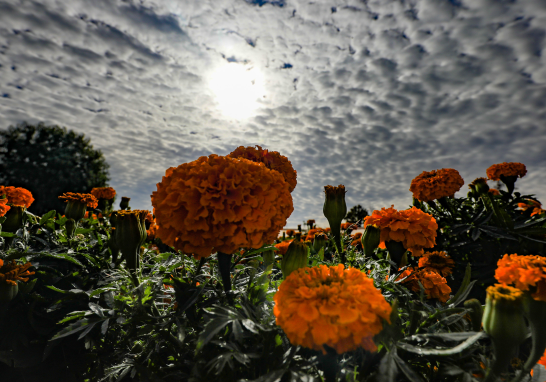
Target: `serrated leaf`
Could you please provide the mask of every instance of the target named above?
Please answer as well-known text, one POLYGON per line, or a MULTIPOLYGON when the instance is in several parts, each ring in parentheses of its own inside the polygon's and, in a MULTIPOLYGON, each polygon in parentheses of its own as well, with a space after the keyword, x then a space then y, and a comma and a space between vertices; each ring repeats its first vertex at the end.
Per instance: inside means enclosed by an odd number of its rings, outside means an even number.
POLYGON ((211 341, 213 337, 225 328, 231 321, 231 320, 225 317, 220 317, 212 320, 208 322, 203 330, 199 336, 196 348, 197 352, 203 348, 207 343, 211 341))
POLYGON ((51 210, 42 216, 39 221, 39 225, 43 225, 50 220, 54 219, 56 212, 55 210, 51 210))

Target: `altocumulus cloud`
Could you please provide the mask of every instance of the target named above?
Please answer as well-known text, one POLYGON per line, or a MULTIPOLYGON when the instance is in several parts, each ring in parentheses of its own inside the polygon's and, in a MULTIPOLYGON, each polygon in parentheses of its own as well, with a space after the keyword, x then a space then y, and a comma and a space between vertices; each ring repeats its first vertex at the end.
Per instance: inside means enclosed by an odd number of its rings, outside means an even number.
MULTIPOLYGON (((489 165, 509 160, 526 163, 529 173, 517 186, 545 200, 546 134, 546 1, 538 0, 504 2, 491 0, 339 1, 248 0, 142 1, 85 0, 31 2, 0 0, 0 116, 4 127, 24 121, 63 125, 88 135, 96 147, 102 149, 112 167, 112 184, 120 194, 131 196, 133 207, 150 208, 149 196, 166 169, 211 153, 226 154, 239 145, 260 145, 288 156, 298 172, 298 185, 293 193, 296 208, 288 224, 293 226, 310 217, 325 225, 322 215, 323 185, 346 184, 349 205, 408 207, 411 200, 408 184, 422 171, 446 167, 457 168, 467 183, 483 175, 489 165), (226 65, 234 65, 249 73, 259 73, 262 89, 252 113, 236 119, 223 109, 209 79, 226 65)), ((242 95, 233 89, 234 102, 242 95)))

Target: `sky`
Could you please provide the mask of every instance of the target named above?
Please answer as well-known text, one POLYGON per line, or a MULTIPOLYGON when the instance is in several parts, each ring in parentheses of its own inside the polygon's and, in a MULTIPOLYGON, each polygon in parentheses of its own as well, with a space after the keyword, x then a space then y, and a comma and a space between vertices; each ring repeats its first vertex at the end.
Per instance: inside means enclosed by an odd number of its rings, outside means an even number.
POLYGON ((411 204, 410 182, 422 172, 443 168, 456 168, 466 182, 457 196, 464 196, 472 179, 485 176, 488 166, 502 162, 522 162, 529 173, 515 185, 522 191, 546 201, 546 0, 362 0, 358 1, 242 0, 52 0, 34 1, 0 0, 0 130, 21 122, 55 124, 83 133, 103 152, 110 166, 111 184, 121 196, 130 196, 132 208, 151 209, 150 196, 167 169, 209 154, 226 155, 239 146, 259 145, 287 156, 298 173, 298 185, 293 192, 294 210, 286 225, 291 228, 310 218, 327 227, 322 211, 325 185, 345 184, 348 208, 357 204, 376 209, 392 205, 403 210, 411 204))

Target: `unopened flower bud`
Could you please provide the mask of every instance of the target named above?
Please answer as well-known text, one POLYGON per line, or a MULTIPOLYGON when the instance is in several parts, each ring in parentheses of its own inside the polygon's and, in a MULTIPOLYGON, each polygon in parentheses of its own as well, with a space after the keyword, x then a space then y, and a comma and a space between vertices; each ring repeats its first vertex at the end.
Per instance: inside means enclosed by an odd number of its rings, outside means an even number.
POLYGON ((146 241, 145 218, 149 211, 141 210, 135 210, 133 211, 118 211, 116 218, 116 243, 127 263, 128 270, 136 270, 138 263, 138 257, 140 250, 140 246, 146 241))
POLYGON ((15 284, 5 283, 1 282, 3 283, 0 283, 0 303, 6 303, 10 301, 14 298, 15 298, 18 293, 18 285, 16 282, 15 284))
POLYGON ((321 249, 325 247, 327 240, 328 240, 326 234, 325 234, 321 232, 319 233, 318 233, 314 236, 313 247, 314 251, 318 253, 321 249))
POLYGON ((481 330, 481 325, 483 313, 483 308, 479 300, 475 299, 470 299, 464 302, 464 307, 470 310, 469 314, 471 321, 472 326, 472 330, 477 332, 481 330))
POLYGON ((4 215, 6 219, 2 224, 2 228, 4 231, 14 233, 23 226, 23 212, 25 208, 24 206, 19 206, 13 205, 4 215))
POLYGON ((293 240, 290 244, 285 255, 283 256, 281 264, 281 268, 284 278, 288 277, 294 270, 304 267, 308 267, 308 246, 304 243, 297 240, 293 240))
POLYGON ((347 213, 347 209, 345 199, 345 193, 346 193, 344 185, 340 185, 336 187, 328 185, 324 187, 325 191, 325 201, 323 207, 323 212, 329 223, 337 250, 342 256, 342 262, 344 262, 343 253, 343 249, 341 243, 341 224, 347 213))
POLYGON ((546 302, 533 299, 529 293, 527 293, 524 302, 524 312, 529 322, 531 331, 532 345, 531 353, 525 363, 523 370, 526 372, 530 371, 540 359, 546 350, 546 327, 544 324, 546 321, 546 302))
POLYGON ((275 259, 275 255, 274 251, 270 251, 272 250, 263 252, 262 257, 263 257, 264 265, 266 266, 270 264, 274 263, 275 259))
POLYGON ((69 218, 65 223, 66 233, 68 238, 72 238, 76 229, 77 224, 75 220, 71 218, 69 218))
POLYGON ((129 208, 129 204, 130 198, 128 197, 122 197, 121 200, 120 204, 120 208, 123 210, 125 210, 129 208))
POLYGON ((498 284, 487 288, 487 293, 485 309, 482 321, 484 331, 491 337, 494 349, 494 355, 495 359, 489 372, 494 376, 498 376, 506 370, 515 351, 527 336, 528 332, 523 315, 523 292, 515 288, 498 284))
POLYGON ((370 224, 365 228, 364 233, 361 238, 361 241, 363 249, 364 255, 368 257, 372 256, 375 250, 380 244, 380 236, 381 232, 380 228, 374 225, 370 224))

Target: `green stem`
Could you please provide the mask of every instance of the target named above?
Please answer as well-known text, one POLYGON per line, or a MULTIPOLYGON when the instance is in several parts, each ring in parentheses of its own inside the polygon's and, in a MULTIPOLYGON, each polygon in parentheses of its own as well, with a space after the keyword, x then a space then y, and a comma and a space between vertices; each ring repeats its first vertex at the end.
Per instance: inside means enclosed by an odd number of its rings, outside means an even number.
POLYGON ((231 291, 231 266, 232 254, 227 254, 218 252, 218 263, 219 271, 222 281, 226 295, 229 296, 231 291))

